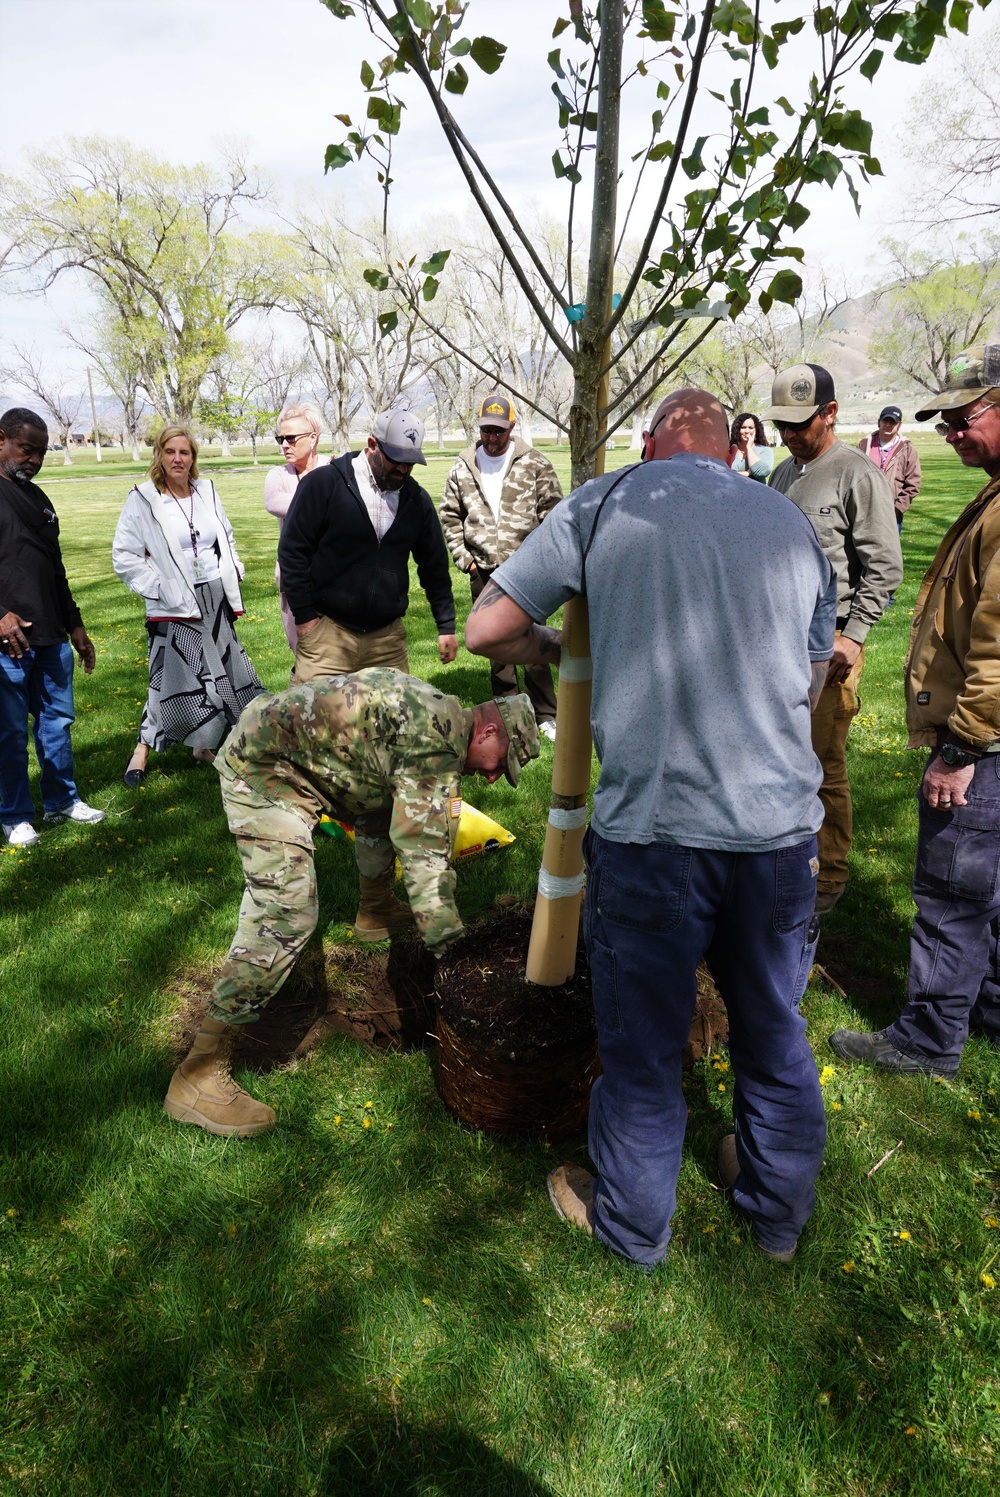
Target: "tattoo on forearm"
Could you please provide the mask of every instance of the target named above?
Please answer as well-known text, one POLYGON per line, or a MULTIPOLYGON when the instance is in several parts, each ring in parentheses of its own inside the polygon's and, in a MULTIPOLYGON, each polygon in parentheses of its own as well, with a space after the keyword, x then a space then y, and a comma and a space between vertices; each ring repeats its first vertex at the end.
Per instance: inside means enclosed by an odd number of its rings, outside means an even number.
POLYGON ((811 678, 809 692, 810 711, 815 712, 822 690, 826 683, 829 661, 812 662, 811 669, 811 678))
POLYGON ((486 584, 484 589, 472 607, 472 612, 478 612, 495 604, 508 596, 497 584, 491 581, 486 584))

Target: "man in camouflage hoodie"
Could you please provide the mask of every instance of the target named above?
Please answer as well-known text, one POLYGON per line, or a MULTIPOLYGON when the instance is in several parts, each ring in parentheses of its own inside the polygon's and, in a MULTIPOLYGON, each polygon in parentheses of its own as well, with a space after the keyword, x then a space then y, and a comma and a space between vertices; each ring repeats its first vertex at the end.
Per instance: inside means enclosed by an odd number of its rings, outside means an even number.
POLYGON ((353 821, 364 909, 383 921, 355 931, 363 939, 384 939, 413 917, 424 943, 437 956, 463 932, 454 897, 456 878, 450 863, 461 810, 461 775, 479 773, 491 783, 503 774, 516 787, 522 765, 539 754, 539 740, 531 705, 523 694, 467 709, 426 683, 389 668, 371 668, 349 675, 327 677, 272 695, 259 696, 248 706, 217 756, 224 807, 244 865, 246 884, 237 930, 191 1052, 174 1073, 163 1108, 169 1115, 217 1134, 246 1136, 272 1127, 276 1114, 236 1086, 228 1072, 228 1050, 234 1027, 253 1022, 287 978, 316 925, 318 914, 312 835, 322 812, 353 821), (413 915, 390 894, 395 854, 399 854, 413 915))
MULTIPOLYGON (((498 392, 487 396, 479 406, 480 441, 460 455, 447 479, 439 514, 447 543, 458 569, 469 574, 473 603, 477 600, 497 567, 513 554, 563 496, 555 469, 545 456, 512 434, 517 418, 510 398, 498 392)), ((525 687, 541 732, 552 740, 555 736, 556 701, 550 665, 524 666, 525 687)), ((516 666, 490 660, 491 688, 495 699, 518 692, 516 666)))

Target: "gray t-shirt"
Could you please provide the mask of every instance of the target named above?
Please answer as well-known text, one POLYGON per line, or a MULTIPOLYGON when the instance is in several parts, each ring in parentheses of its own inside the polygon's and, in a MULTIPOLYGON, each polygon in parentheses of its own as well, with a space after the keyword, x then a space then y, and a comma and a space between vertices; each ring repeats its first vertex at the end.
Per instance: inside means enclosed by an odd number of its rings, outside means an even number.
POLYGON ((585 484, 565 499, 494 574, 494 581, 539 623, 581 589, 581 560, 593 531, 586 567, 593 669, 592 729, 601 770, 592 819, 594 829, 610 841, 646 844, 659 841, 711 849, 764 852, 802 842, 820 827, 823 812, 817 793, 823 773, 811 745, 809 690, 812 663, 831 657, 837 602, 836 577, 807 518, 784 496, 732 474, 724 462, 682 453, 585 484), (594 529, 599 504, 614 486, 594 529))

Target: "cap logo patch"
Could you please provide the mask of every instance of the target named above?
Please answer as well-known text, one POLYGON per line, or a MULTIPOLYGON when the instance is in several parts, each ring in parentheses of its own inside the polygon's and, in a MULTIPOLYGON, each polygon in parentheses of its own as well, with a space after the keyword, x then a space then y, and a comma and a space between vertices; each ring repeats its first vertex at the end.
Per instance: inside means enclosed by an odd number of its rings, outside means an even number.
POLYGON ((804 379, 798 379, 791 384, 790 393, 792 399, 797 402, 804 402, 810 398, 813 394, 813 387, 811 381, 804 379))
POLYGON ((918 693, 916 698, 918 705, 925 706, 929 704, 931 695, 929 691, 922 691, 918 693))
POLYGON ((485 407, 485 413, 492 414, 504 415, 504 407, 497 402, 493 402, 485 407))
POLYGON ((961 374, 968 366, 968 362, 964 356, 960 356, 952 363, 950 372, 956 375, 961 374))

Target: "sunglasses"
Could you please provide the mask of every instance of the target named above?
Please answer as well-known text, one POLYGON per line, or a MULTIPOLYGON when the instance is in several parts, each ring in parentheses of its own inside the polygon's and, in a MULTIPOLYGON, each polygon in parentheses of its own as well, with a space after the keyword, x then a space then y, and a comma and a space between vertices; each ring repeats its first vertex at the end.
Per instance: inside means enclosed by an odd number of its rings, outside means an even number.
POLYGON ((399 470, 405 470, 408 474, 416 464, 411 462, 401 462, 391 457, 381 443, 376 439, 376 445, 385 462, 391 466, 399 470))
POLYGON ((942 436, 952 435, 957 436, 964 435, 973 423, 988 412, 993 406, 988 405, 968 415, 942 421, 935 424, 935 432, 942 436))
POLYGON ((812 416, 804 420, 795 422, 775 419, 774 424, 779 431, 801 432, 807 429, 818 417, 826 412, 828 406, 824 404, 815 411, 812 416))
POLYGON ((275 440, 278 445, 290 444, 294 446, 299 440, 305 437, 309 437, 314 434, 310 431, 294 434, 285 434, 275 433, 275 440))

